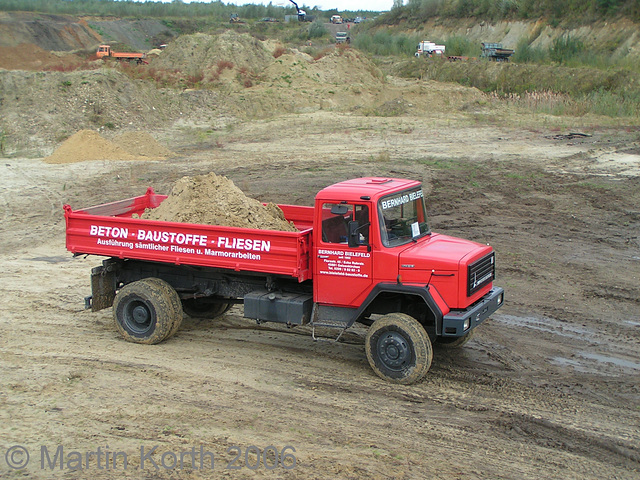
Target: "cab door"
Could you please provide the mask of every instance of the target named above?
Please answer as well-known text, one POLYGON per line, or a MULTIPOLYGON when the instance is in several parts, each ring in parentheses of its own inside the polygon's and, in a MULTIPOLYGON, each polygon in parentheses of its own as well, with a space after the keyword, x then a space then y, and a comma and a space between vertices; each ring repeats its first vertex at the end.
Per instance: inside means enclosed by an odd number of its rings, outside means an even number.
POLYGON ((316 260, 314 274, 314 298, 316 302, 322 304, 357 308, 368 294, 372 286, 373 258, 369 241, 371 226, 371 214, 368 204, 325 203, 320 210, 318 222, 320 232, 316 233, 316 239, 314 246, 316 260), (357 238, 356 245, 348 246, 350 227, 357 238))

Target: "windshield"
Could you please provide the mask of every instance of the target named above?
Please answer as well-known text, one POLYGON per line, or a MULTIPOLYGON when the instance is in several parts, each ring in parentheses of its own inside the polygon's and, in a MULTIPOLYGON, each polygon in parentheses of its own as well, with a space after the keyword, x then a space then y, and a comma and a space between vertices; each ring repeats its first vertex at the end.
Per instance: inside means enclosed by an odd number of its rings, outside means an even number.
POLYGON ((417 188, 383 197, 379 202, 380 223, 382 243, 388 247, 393 247, 405 244, 422 236, 430 233, 426 213, 426 209, 424 201, 423 192, 421 188, 417 188))

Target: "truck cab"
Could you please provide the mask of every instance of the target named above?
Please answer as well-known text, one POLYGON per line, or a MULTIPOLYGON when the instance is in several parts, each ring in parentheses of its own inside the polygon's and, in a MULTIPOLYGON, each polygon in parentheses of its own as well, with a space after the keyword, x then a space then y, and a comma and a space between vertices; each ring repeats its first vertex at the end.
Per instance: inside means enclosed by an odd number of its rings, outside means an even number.
MULTIPOLYGON (((413 327, 423 329, 430 342, 460 346, 471 337, 471 332, 503 304, 503 289, 492 286, 495 275, 495 259, 493 249, 489 246, 433 232, 429 227, 423 190, 419 182, 392 178, 360 178, 339 183, 321 190, 316 197, 314 240, 315 261, 314 270, 314 300, 317 306, 315 321, 322 323, 322 318, 343 317, 348 324, 357 321, 375 326, 374 315, 402 314, 407 323, 417 322, 413 327)), ((402 351, 400 345, 408 339, 394 332, 390 348, 395 352, 402 351)), ((382 376, 394 375, 393 368, 388 369, 382 376)), ((376 343, 371 349, 385 349, 376 343)), ((373 366, 377 360, 369 358, 373 366)))
POLYGON ((414 53, 415 57, 431 57, 434 55, 438 56, 442 56, 446 49, 446 45, 438 45, 433 42, 427 41, 423 41, 418 44, 415 54, 414 53))
POLYGON ((97 50, 96 54, 98 58, 108 57, 111 56, 111 47, 108 45, 100 45, 97 50))

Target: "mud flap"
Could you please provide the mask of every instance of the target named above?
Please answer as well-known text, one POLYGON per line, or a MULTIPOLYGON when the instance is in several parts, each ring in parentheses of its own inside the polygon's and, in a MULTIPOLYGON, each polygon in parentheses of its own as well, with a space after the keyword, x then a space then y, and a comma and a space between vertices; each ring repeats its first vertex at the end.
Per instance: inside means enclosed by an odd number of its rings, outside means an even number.
POLYGON ((85 306, 95 312, 112 306, 115 296, 115 272, 102 266, 92 268, 91 275, 91 283, 92 295, 90 299, 85 299, 85 306))

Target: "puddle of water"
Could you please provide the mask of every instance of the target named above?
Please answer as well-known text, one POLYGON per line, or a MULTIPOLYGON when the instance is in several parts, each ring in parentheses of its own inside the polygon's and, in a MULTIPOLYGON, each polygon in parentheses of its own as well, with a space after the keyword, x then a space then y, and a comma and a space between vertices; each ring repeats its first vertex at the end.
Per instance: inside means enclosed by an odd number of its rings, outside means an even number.
POLYGON ((640 326, 640 322, 633 321, 629 320, 623 322, 625 323, 634 326, 640 326))
POLYGON ((493 320, 511 326, 525 327, 533 330, 545 332, 565 337, 573 338, 592 343, 601 343, 595 337, 595 332, 585 327, 569 323, 562 322, 548 317, 522 317, 511 315, 502 315, 498 314, 491 317, 493 320))
MULTIPOLYGON (((619 367, 622 369, 640 370, 640 363, 635 362, 607 355, 584 352, 578 352, 577 355, 587 360, 592 360, 600 364, 607 364, 607 366, 611 366, 619 367)), ((605 375, 609 375, 604 371, 602 370, 602 366, 599 367, 588 362, 582 362, 578 360, 565 358, 566 357, 554 357, 550 359, 552 364, 567 367, 571 367, 578 372, 605 375)), ((610 369, 605 369, 610 372, 610 369)))
POLYGON ((553 357, 551 360, 554 364, 562 366, 569 366, 573 367, 577 369, 581 366, 580 362, 562 357, 553 357))
POLYGON ((580 352, 578 353, 581 357, 589 359, 594 360, 600 363, 606 363, 615 365, 620 367, 633 369, 636 370, 640 370, 640 363, 634 362, 616 357, 606 355, 590 353, 586 352, 580 352))
POLYGON ((39 261, 56 264, 54 263, 60 263, 67 262, 72 260, 72 256, 51 256, 47 257, 35 257, 28 260, 35 261, 39 261))

